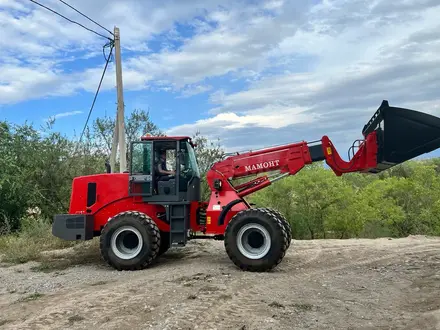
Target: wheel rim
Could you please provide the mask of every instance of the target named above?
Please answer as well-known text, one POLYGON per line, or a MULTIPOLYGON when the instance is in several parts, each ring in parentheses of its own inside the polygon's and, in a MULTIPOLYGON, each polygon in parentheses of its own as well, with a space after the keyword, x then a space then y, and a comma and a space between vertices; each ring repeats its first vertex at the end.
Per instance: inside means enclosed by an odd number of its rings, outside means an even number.
POLYGON ((256 224, 247 224, 240 229, 237 236, 237 246, 239 250, 246 258, 253 259, 259 259, 263 257, 267 254, 270 249, 271 244, 271 240, 269 232, 262 225, 256 224))
POLYGON ((111 248, 113 252, 118 258, 126 260, 131 259, 137 256, 140 252, 143 246, 143 241, 141 233, 135 228, 130 226, 125 226, 116 230, 112 236, 111 243, 111 248))

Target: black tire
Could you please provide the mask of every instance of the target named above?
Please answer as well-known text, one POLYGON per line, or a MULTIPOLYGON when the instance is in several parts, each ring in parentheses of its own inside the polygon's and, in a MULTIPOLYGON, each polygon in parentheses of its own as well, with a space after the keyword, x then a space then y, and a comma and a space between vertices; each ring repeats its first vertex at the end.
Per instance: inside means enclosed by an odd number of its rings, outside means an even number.
POLYGON ((140 270, 148 267, 157 257, 161 244, 161 239, 160 232, 155 222, 145 214, 133 211, 129 211, 120 213, 109 220, 104 227, 100 236, 100 248, 102 258, 112 267, 118 270, 140 270), (130 245, 130 243, 135 244, 134 241, 139 243, 137 253, 131 256, 127 251, 121 251, 121 246, 124 245, 124 249, 127 249, 126 244, 130 245), (129 236, 124 238, 117 236, 112 245, 112 237, 122 229, 124 234, 129 236))
POLYGON ((229 257, 236 266, 245 271, 258 272, 264 272, 272 270, 281 262, 285 255, 287 248, 287 233, 282 221, 265 209, 249 209, 240 212, 235 215, 228 224, 225 233, 225 238, 224 242, 226 251, 229 257), (256 255, 252 256, 249 252, 246 252, 246 245, 251 245, 241 243, 245 239, 245 235, 240 239, 240 231, 247 226, 251 226, 253 231, 254 238, 249 237, 251 241, 259 241, 258 236, 264 237, 262 234, 255 234, 262 229, 270 239, 270 244, 264 244, 261 246, 266 246, 266 253, 262 252, 260 256, 256 255), (260 227, 257 231, 255 227, 260 227))
POLYGON ((167 252, 170 247, 170 232, 166 232, 160 231, 161 240, 161 244, 159 250, 157 257, 158 255, 158 257, 162 255, 167 252))
POLYGON ((267 210, 277 216, 282 222, 284 226, 287 233, 288 245, 287 249, 290 247, 292 239, 292 231, 291 226, 289 222, 282 213, 277 210, 269 208, 267 208, 267 210))

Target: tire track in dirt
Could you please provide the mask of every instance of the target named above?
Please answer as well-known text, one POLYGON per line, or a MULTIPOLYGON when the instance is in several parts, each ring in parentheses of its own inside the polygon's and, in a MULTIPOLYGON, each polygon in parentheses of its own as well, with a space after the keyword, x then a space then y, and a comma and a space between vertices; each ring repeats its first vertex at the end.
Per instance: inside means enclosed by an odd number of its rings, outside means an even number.
POLYGON ((309 276, 342 270, 356 266, 364 266, 373 263, 381 262, 395 259, 397 257, 407 256, 411 253, 423 254, 436 253, 440 254, 440 239, 438 242, 430 244, 422 244, 418 245, 410 244, 403 246, 405 250, 400 248, 385 252, 379 247, 375 247, 376 252, 383 254, 377 257, 370 257, 371 253, 371 247, 368 247, 354 253, 349 250, 340 250, 340 256, 346 254, 350 254, 350 259, 345 258, 341 260, 337 258, 333 260, 326 259, 330 250, 326 247, 319 247, 319 250, 311 256, 296 263, 293 260, 301 257, 301 251, 293 251, 289 250, 285 258, 288 262, 280 264, 279 270, 283 272, 288 272, 294 270, 301 270, 300 277, 305 275, 309 276), (336 266, 327 266, 323 269, 313 269, 316 268, 322 268, 321 265, 314 265, 308 270, 300 267, 306 265, 310 266, 311 263, 318 260, 328 262, 339 262, 343 263, 336 266))

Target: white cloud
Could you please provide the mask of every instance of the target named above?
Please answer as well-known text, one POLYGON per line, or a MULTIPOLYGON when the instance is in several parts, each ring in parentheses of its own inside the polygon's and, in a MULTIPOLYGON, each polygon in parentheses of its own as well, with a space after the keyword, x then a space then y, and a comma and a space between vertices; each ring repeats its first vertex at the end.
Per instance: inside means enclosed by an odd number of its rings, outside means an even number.
MULTIPOLYGON (((0 97, 0 104, 9 104, 42 97, 71 95, 79 90, 95 91, 104 65, 89 64, 84 60, 102 55, 102 46, 108 41, 65 20, 26 0, 9 1, 0 0, 0 26, 3 36, 0 40, 0 68, 2 72, 8 70, 10 74, 1 76, 0 97), (87 69, 68 68, 63 65, 74 60, 83 62, 79 66, 87 69)), ((130 67, 130 58, 133 52, 145 53, 150 51, 147 43, 162 33, 174 28, 176 21, 184 22, 197 15, 203 15, 203 11, 228 2, 211 0, 210 1, 194 0, 190 2, 166 0, 158 4, 152 5, 140 0, 114 1, 97 0, 93 1, 80 0, 73 5, 112 30, 114 25, 120 26, 123 52, 123 69, 124 87, 128 90, 137 90, 149 87, 149 80, 160 78, 144 70, 130 67)), ((110 35, 58 1, 52 0, 44 3, 51 8, 105 35, 110 35)), ((111 64, 107 77, 102 90, 114 88, 114 70, 111 64)), ((169 34, 170 39, 177 37, 169 34)))
POLYGON ((50 118, 46 118, 42 121, 48 121, 46 120, 52 119, 57 120, 61 118, 73 116, 84 113, 82 112, 84 111, 75 110, 77 111, 70 111, 66 112, 58 113, 53 116, 51 116, 50 118))
POLYGON ((23 4, 18 2, 15 0, 0 0, 0 8, 6 9, 11 10, 9 9, 23 11, 27 11, 27 9, 23 4))
POLYGON ((57 88, 63 80, 63 77, 59 75, 54 71, 37 68, 32 68, 22 67, 15 65, 2 65, 0 68, 1 73, 0 78, 0 97, 1 103, 5 104, 10 103, 37 98, 42 96, 55 95, 62 95, 65 93, 57 88))
POLYGON ((440 61, 437 55, 440 50, 440 37, 436 32, 439 28, 440 3, 431 1, 418 2, 403 1, 403 7, 386 5, 382 0, 373 2, 335 0, 323 2, 309 11, 307 23, 294 33, 283 38, 271 48, 269 55, 272 61, 269 65, 276 66, 283 61, 283 71, 272 74, 265 73, 243 90, 230 92, 219 90, 212 93, 210 100, 213 105, 210 111, 212 117, 187 125, 170 128, 170 132, 188 133, 198 130, 213 138, 220 137, 228 148, 234 149, 243 146, 253 146, 266 145, 266 141, 286 143, 293 140, 316 139, 325 134, 335 138, 338 145, 348 148, 352 140, 359 138, 362 127, 372 115, 383 99, 388 99, 392 105, 406 107, 440 116, 440 95, 438 91, 438 78, 440 74, 440 61), (292 138, 292 132, 297 132, 296 138, 292 138))
POLYGON ((211 118, 198 120, 196 123, 184 125, 170 129, 168 134, 176 135, 192 133, 195 125, 202 134, 210 134, 209 132, 214 128, 221 129, 226 131, 241 128, 256 127, 277 129, 300 123, 311 123, 316 119, 313 115, 305 114, 299 109, 290 109, 281 108, 277 110, 275 106, 261 111, 253 112, 252 114, 242 115, 237 115, 236 113, 230 112, 219 114, 211 118))
POLYGON ((65 117, 73 116, 78 114, 82 114, 84 112, 82 111, 72 111, 68 112, 65 112, 56 114, 54 117, 56 119, 62 118, 65 117))
MULTIPOLYGON (((79 0, 74 5, 110 28, 117 24, 122 30, 124 88, 128 90, 148 89, 169 92, 173 96, 185 98, 196 94, 210 92, 211 107, 206 109, 207 118, 168 129, 170 133, 191 134, 197 130, 211 137, 219 137, 230 148, 317 138, 324 134, 333 134, 338 144, 345 146, 353 139, 383 99, 388 99, 392 105, 406 106, 440 115, 440 97, 438 90, 440 40, 439 29, 440 3, 436 0, 398 0, 393 2, 382 0, 324 0, 320 2, 271 0, 267 1, 204 0, 147 2, 138 0, 116 1, 101 0, 93 1, 79 0), (176 23, 187 26, 181 35, 176 23), (228 82, 241 82, 232 88, 228 82)), ((10 103, 50 96, 70 95, 82 90, 95 92, 103 65, 89 65, 85 58, 100 55, 103 41, 91 34, 31 5, 26 0, 14 1, 0 0, 0 26, 7 37, 0 40, 0 71, 0 103, 10 103), (76 59, 87 65, 84 69, 73 69, 67 65, 76 59)), ((112 63, 103 85, 102 90, 115 88, 114 68, 112 63)), ((60 11, 87 23, 58 1, 52 0, 47 3, 60 11)))
MULTIPOLYGON (((272 48, 277 46, 285 37, 294 35, 300 26, 304 23, 307 11, 310 6, 306 3, 300 4, 284 4, 282 13, 275 17, 273 15, 260 13, 264 4, 255 5, 236 3, 236 5, 227 9, 213 11, 207 15, 206 20, 217 27, 213 28, 204 23, 203 29, 192 38, 185 41, 181 48, 176 51, 167 50, 154 54, 136 57, 129 61, 128 66, 138 71, 143 71, 164 80, 177 89, 181 88, 188 84, 193 84, 202 82, 207 78, 223 76, 231 73, 242 77, 244 73, 252 73, 260 71, 272 65, 269 60, 272 48)), ((274 8, 278 8, 283 2, 273 2, 274 8)))
POLYGON ((190 85, 184 88, 181 93, 182 94, 181 98, 191 97, 191 96, 207 92, 213 89, 213 87, 209 85, 197 84, 195 85, 190 85))

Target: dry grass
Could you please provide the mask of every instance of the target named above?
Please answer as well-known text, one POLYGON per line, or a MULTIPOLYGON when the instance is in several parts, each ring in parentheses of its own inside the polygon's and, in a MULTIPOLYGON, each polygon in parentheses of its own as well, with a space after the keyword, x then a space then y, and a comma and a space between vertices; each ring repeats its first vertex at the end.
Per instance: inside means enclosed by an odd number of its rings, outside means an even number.
POLYGON ((0 236, 0 254, 1 262, 9 264, 16 264, 25 263, 31 261, 43 261, 44 259, 41 252, 72 247, 79 244, 76 242, 65 241, 53 236, 51 232, 51 225, 43 220, 29 218, 31 219, 23 219, 23 228, 21 232, 14 234, 4 236, 0 236))
POLYGON ((104 265, 100 255, 98 240, 96 239, 90 241, 78 243, 70 249, 62 251, 47 251, 43 253, 35 260, 39 262, 39 265, 31 268, 32 271, 39 272, 46 272, 46 273, 63 270, 74 266, 91 264, 96 265, 104 265))
POLYGON ((17 302, 17 303, 33 301, 45 296, 42 294, 37 292, 32 294, 31 294, 27 296, 20 298, 17 302))

